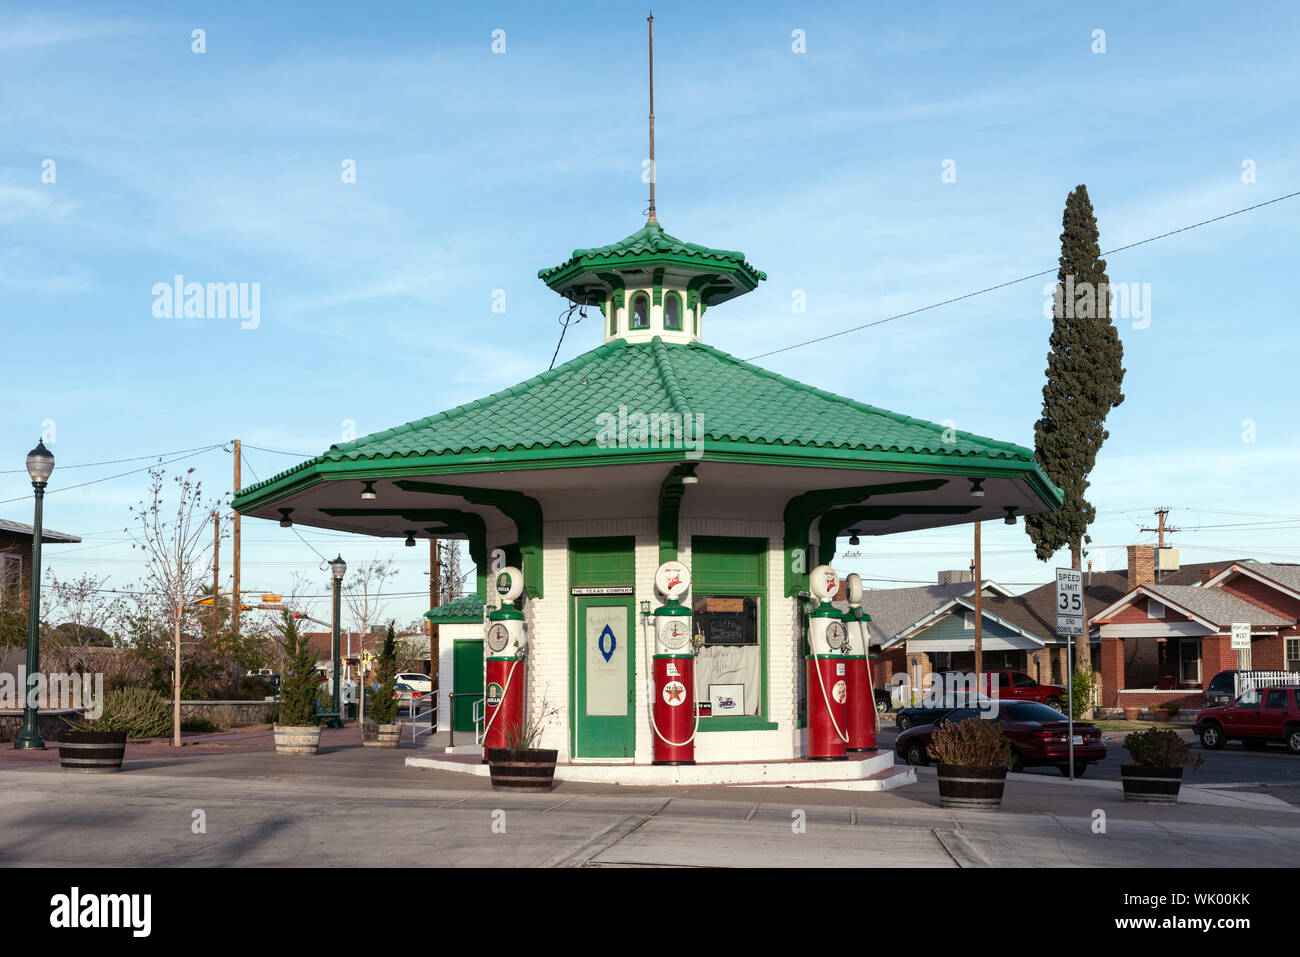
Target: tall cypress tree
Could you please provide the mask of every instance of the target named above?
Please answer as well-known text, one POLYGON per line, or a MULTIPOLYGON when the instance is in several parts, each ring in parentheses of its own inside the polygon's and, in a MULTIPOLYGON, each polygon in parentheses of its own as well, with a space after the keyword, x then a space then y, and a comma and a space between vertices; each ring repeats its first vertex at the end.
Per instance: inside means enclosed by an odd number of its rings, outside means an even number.
POLYGON ((1046 561, 1060 548, 1069 545, 1074 569, 1081 568, 1082 546, 1088 540, 1087 529, 1095 517, 1095 509, 1084 497, 1098 451, 1109 434, 1103 424, 1110 409, 1122 403, 1123 347, 1110 316, 1110 295, 1105 261, 1100 258, 1098 226, 1085 185, 1080 185, 1068 195, 1063 217, 1058 275, 1041 419, 1035 425, 1035 458, 1055 484, 1064 491, 1064 504, 1059 510, 1026 517, 1025 526, 1040 560, 1046 561))

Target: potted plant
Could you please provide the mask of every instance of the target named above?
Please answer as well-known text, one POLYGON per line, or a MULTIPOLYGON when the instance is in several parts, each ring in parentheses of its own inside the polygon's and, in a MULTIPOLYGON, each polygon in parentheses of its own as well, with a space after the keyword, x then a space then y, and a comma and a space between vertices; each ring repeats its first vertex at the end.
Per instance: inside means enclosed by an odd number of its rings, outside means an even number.
POLYGON ((113 691, 107 695, 99 718, 78 720, 61 728, 57 739, 62 769, 83 773, 110 773, 120 771, 127 738, 163 737, 172 731, 172 709, 160 695, 147 688, 128 686, 113 691))
POLYGON ((512 725, 506 729, 506 748, 487 748, 487 756, 493 789, 552 790, 557 754, 557 749, 539 749, 533 747, 550 718, 558 714, 558 708, 550 707, 544 695, 541 704, 533 718, 512 725))
POLYGON ((279 634, 278 641, 286 659, 289 673, 282 680, 278 719, 274 729, 276 752, 290 754, 317 754, 322 729, 312 721, 315 717, 318 687, 319 683, 315 675, 316 655, 299 631, 297 621, 285 610, 277 627, 279 634))
POLYGON ((1181 706, 1176 702, 1171 700, 1162 703, 1155 706, 1153 710, 1156 720, 1169 722, 1179 711, 1181 706))
POLYGON ((1131 763, 1121 766, 1124 800, 1133 802, 1171 804, 1177 803, 1184 767, 1200 768, 1202 757, 1192 754, 1186 742, 1173 730, 1152 728, 1142 731, 1129 733, 1124 740, 1124 746, 1130 755, 1131 763))
POLYGON ((1007 771, 1012 761, 1011 749, 1001 723, 976 718, 957 722, 939 722, 931 736, 928 753, 938 764, 938 777, 941 807, 996 810, 1001 804, 1007 771))
POLYGON ((395 623, 390 621, 376 669, 376 675, 379 685, 374 695, 368 716, 362 730, 363 746, 394 748, 398 746, 402 726, 395 721, 401 703, 396 695, 396 675, 397 671, 395 623))
POLYGON ((1135 722, 1139 720, 1141 709, 1140 707, 1126 706, 1124 709, 1125 720, 1135 722))

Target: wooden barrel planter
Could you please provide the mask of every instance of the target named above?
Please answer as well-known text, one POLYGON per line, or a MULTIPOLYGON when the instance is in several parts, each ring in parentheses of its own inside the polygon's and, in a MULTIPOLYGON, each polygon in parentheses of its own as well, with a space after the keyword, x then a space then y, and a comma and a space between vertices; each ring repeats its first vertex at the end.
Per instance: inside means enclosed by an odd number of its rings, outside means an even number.
POLYGON ((1161 804, 1177 804, 1183 772, 1183 767, 1167 768, 1159 768, 1137 765, 1122 765, 1121 769, 1124 799, 1131 802, 1161 804))
POLYGON ((318 750, 321 730, 319 726, 283 726, 276 724, 274 728, 275 745, 277 753, 315 755, 318 750))
POLYGON ((402 728, 401 724, 379 725, 376 731, 363 731, 363 745, 367 747, 396 748, 399 744, 402 728))
POLYGON ((126 741, 126 731, 77 731, 65 730, 59 733, 58 744, 61 765, 63 769, 83 773, 113 773, 121 770, 126 741))
POLYGON ((1007 767, 987 767, 938 764, 937 768, 941 807, 950 808, 994 810, 1001 806, 1007 772, 1007 767))
POLYGON ((528 790, 550 791, 553 786, 557 749, 526 749, 514 750, 502 748, 488 748, 487 752, 491 781, 494 789, 528 790))

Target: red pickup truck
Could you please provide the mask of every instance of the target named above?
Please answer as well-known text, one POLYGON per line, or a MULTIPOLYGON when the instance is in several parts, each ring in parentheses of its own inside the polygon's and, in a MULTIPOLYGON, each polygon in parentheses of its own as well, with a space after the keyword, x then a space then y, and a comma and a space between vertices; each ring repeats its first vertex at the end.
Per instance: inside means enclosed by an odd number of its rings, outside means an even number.
MULTIPOLYGON (((1039 683, 1023 672, 1014 670, 990 670, 982 673, 980 692, 988 695, 989 681, 995 682, 996 694, 1000 700, 1015 700, 1032 701, 1045 704, 1059 711, 1063 711, 1066 699, 1066 691, 1063 687, 1039 683)), ((960 680, 966 679, 974 672, 945 672, 945 678, 950 674, 955 676, 960 680)))
POLYGON ((1225 705, 1203 709, 1197 713, 1194 731, 1206 749, 1220 749, 1229 740, 1240 740, 1248 749, 1261 749, 1270 742, 1285 743, 1291 752, 1300 754, 1300 684, 1248 690, 1235 701, 1225 705))

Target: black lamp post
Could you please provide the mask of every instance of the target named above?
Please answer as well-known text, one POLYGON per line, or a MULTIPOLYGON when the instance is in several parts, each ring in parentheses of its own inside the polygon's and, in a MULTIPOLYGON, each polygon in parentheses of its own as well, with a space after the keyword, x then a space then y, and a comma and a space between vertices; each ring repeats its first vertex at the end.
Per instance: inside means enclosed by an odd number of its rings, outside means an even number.
POLYGON ((33 534, 31 580, 29 600, 29 613, 23 722, 21 732, 14 742, 14 749, 44 749, 44 742, 39 733, 37 720, 38 710, 33 696, 39 665, 40 574, 43 514, 43 498, 46 486, 54 467, 54 457, 40 441, 37 446, 27 455, 26 464, 33 486, 35 499, 35 513, 33 534))
POLYGON ((336 713, 340 713, 340 621, 341 599, 341 582, 346 570, 346 562, 339 556, 329 562, 333 580, 332 670, 332 710, 336 713))

